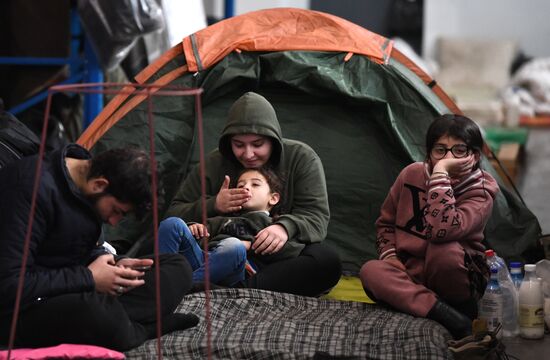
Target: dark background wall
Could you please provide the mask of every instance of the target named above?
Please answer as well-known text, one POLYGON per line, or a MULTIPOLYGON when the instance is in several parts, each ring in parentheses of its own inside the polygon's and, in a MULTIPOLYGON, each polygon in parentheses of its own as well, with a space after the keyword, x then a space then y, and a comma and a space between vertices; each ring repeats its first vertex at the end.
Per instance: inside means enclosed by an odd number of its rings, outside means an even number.
POLYGON ((423 0, 340 0, 336 1, 330 0, 311 0, 311 9, 328 13, 344 18, 369 30, 387 37, 399 36, 408 42, 414 48, 417 53, 421 52, 422 43, 423 0))

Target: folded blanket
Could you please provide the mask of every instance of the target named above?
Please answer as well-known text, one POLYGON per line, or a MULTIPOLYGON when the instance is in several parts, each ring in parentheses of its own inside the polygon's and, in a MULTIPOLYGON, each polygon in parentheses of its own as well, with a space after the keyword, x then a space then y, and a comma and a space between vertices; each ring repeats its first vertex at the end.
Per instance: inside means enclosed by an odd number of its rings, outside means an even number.
MULTIPOLYGON (((367 359, 453 359, 446 343, 450 336, 446 329, 435 322, 396 312, 382 306, 356 302, 327 300, 254 289, 221 289, 211 291, 211 354, 213 359, 367 359)), ((163 357, 169 359, 207 359, 207 343, 205 315, 205 292, 186 295, 177 310, 181 312, 193 312, 202 319, 197 327, 168 334, 162 338, 163 357)), ((156 359, 156 340, 150 340, 141 346, 126 353, 127 359, 156 359)))

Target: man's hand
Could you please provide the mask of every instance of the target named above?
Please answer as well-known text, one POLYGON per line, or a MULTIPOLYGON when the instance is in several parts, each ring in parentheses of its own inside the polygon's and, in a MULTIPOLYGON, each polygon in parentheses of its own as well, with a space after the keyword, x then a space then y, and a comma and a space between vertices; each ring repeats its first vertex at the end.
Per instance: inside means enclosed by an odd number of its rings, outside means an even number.
POLYGON ((237 188, 229 189, 230 180, 229 176, 226 175, 221 187, 216 197, 215 204, 215 209, 218 213, 223 214, 229 213, 236 212, 241 210, 244 203, 250 199, 250 195, 247 190, 241 188, 237 188))
POLYGON ((261 254, 263 255, 277 253, 284 245, 288 240, 288 235, 285 228, 281 225, 275 224, 267 227, 258 232, 252 245, 252 247, 255 251, 256 254, 261 254))
POLYGON ((154 262, 153 259, 146 259, 126 258, 122 258, 116 262, 116 266, 142 271, 150 269, 154 262))
MULTIPOLYGON (((122 266, 116 266, 113 255, 111 254, 105 254, 97 258, 87 266, 92 273, 95 284, 96 291, 100 293, 106 293, 115 296, 121 295, 126 292, 134 288, 144 284, 144 280, 138 279, 145 274, 141 271, 135 270, 129 267, 122 266)), ((134 264, 148 264, 152 265, 152 260, 147 262, 143 262, 144 259, 124 259, 128 265, 131 261, 129 260, 140 260, 134 264)))
POLYGON ((206 226, 200 223, 196 223, 188 226, 190 231, 192 234, 196 239, 200 239, 204 237, 210 236, 210 235, 206 226))
POLYGON ((396 268, 405 272, 406 272, 406 268, 404 264, 394 255, 386 258, 382 261, 386 262, 396 268))

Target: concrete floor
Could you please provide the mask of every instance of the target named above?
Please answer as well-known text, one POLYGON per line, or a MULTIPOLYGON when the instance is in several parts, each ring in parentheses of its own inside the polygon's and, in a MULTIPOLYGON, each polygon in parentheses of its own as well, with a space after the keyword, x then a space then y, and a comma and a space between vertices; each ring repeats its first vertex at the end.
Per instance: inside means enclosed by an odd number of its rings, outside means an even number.
POLYGON ((525 154, 523 167, 518 184, 518 189, 528 207, 535 215, 538 219, 542 229, 542 234, 550 234, 550 128, 531 128, 529 132, 528 139, 525 150, 525 154))
POLYGON ((505 346, 505 351, 508 356, 513 356, 518 359, 523 360, 542 360, 550 358, 550 335, 546 334, 543 339, 531 340, 520 338, 521 337, 508 338, 502 339, 505 346))
MULTIPOLYGON (((529 130, 528 140, 525 149, 524 163, 517 186, 519 191, 528 207, 535 215, 538 219, 542 229, 542 234, 550 234, 550 128, 533 128, 529 130)), ((528 340, 517 337, 503 340, 506 347, 506 353, 520 359, 531 360, 546 359, 550 358, 550 335, 546 334, 542 340, 528 340)))

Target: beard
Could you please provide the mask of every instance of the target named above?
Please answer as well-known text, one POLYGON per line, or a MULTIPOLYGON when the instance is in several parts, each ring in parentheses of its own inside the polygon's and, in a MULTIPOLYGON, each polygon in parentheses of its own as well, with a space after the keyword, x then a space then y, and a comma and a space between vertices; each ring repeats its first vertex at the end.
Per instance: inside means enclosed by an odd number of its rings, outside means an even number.
POLYGON ((86 198, 90 204, 95 213, 97 217, 101 219, 102 222, 106 222, 106 218, 105 220, 100 212, 98 204, 99 200, 108 195, 110 195, 108 193, 104 192, 99 192, 101 193, 90 194, 92 195, 87 195, 86 198))

